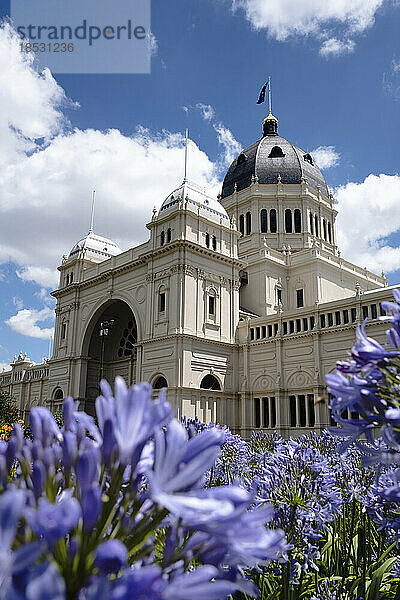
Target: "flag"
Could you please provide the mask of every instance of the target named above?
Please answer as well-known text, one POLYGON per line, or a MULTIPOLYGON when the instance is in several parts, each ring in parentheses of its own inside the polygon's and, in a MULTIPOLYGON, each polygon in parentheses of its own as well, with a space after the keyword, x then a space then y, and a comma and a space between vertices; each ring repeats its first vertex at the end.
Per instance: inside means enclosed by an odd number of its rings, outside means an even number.
POLYGON ((260 104, 264 102, 265 100, 265 95, 267 88, 269 84, 269 80, 263 87, 261 90, 257 104, 260 104))

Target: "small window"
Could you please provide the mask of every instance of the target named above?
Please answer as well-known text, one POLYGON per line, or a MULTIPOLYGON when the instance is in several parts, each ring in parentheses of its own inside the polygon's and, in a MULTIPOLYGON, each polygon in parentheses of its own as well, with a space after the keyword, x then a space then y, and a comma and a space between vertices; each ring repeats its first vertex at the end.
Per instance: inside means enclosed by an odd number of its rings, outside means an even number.
POLYGON ((295 233, 301 233, 301 213, 299 209, 295 209, 294 214, 294 219, 295 233))
POLYGON ((273 333, 273 330, 272 325, 268 325, 268 337, 272 337, 273 333))
POLYGON ((283 324, 283 334, 286 335, 287 335, 288 331, 288 325, 287 321, 284 321, 283 324))
POLYGON ((327 220, 323 219, 323 236, 324 240, 327 240, 327 230, 326 221, 327 220))
POLYGON ((163 376, 159 376, 154 383, 152 387, 155 390, 163 389, 168 387, 168 383, 165 377, 163 376))
POLYGON ((328 313, 328 326, 331 327, 333 326, 333 313, 328 313))
POLYGON ((271 397, 270 399, 271 405, 271 420, 270 427, 273 428, 276 426, 276 408, 275 397, 271 397))
POLYGON ((319 226, 318 217, 316 214, 314 218, 315 230, 315 234, 318 238, 319 234, 319 226))
POLYGON ((278 323, 275 323, 273 327, 274 327, 274 336, 277 336, 278 332, 278 323))
POLYGON ((315 412, 314 399, 314 395, 312 394, 308 394, 307 399, 308 397, 309 415, 309 426, 314 428, 315 424, 315 412))
POLYGON ((215 297, 210 295, 208 298, 208 307, 209 315, 211 316, 215 316, 215 297))
POLYGON ((62 323, 61 328, 61 338, 63 341, 66 337, 66 323, 62 323))
POLYGON ((351 308, 351 317, 352 323, 356 322, 357 318, 357 312, 356 308, 351 308))
POLYGON ((297 422, 296 407, 296 397, 294 396, 289 396, 290 410, 290 426, 292 427, 296 427, 297 422))
POLYGON ((266 333, 267 331, 266 326, 262 326, 262 337, 263 339, 266 338, 266 333))
POLYGON ((160 235, 160 242, 161 246, 163 246, 165 242, 165 233, 163 230, 160 235))
POLYGON ((217 249, 217 241, 216 236, 213 236, 212 239, 212 247, 215 252, 217 249))
POLYGON ((250 338, 252 342, 254 339, 254 328, 251 328, 250 331, 250 338))
POLYGON ((69 284, 69 274, 67 274, 66 279, 66 286, 70 285, 69 284))
POLYGON ((260 398, 254 398, 254 410, 255 424, 255 428, 260 428, 261 426, 261 422, 260 403, 260 398))
POLYGON ((364 306, 366 305, 362 306, 363 319, 365 319, 369 317, 369 311, 368 306, 364 306))
POLYGON ((320 324, 321 328, 325 328, 326 326, 326 318, 325 314, 321 314, 320 317, 320 324))
POLYGON ((171 242, 171 228, 168 228, 167 233, 167 242, 171 242))
POLYGON ((247 161, 247 157, 246 154, 242 153, 238 156, 238 157, 236 161, 237 166, 238 166, 245 163, 247 161))
POLYGON ((271 425, 269 425, 270 420, 269 407, 269 399, 268 397, 264 397, 262 398, 263 410, 263 425, 266 429, 267 428, 271 425))
POLYGON ((159 313, 164 313, 166 308, 166 293, 164 292, 160 292, 159 295, 159 304, 158 302, 159 313))
POLYGON ((70 277, 70 283, 74 282, 73 281, 73 272, 71 272, 70 277))
POLYGON ((372 319, 376 319, 377 317, 377 308, 376 304, 372 304, 371 307, 371 317, 372 319))
POLYGON ((301 319, 296 319, 296 332, 301 332, 301 319))
POLYGON ((282 290, 281 288, 277 288, 276 290, 277 296, 277 305, 282 304, 282 290))
POLYGON ((315 318, 316 317, 312 316, 310 318, 310 329, 314 329, 315 325, 315 318))
POLYGON ((308 330, 308 320, 307 318, 303 318, 303 330, 306 331, 308 330))
POLYGON ((292 212, 290 209, 286 209, 285 212, 285 229, 286 233, 292 233, 292 212))
POLYGON ((336 325, 341 325, 341 315, 340 311, 336 311, 335 314, 335 321, 336 325))
POLYGON ((348 324, 349 322, 349 313, 347 309, 346 308, 343 312, 343 320, 344 324, 348 324))
POLYGON ((296 289, 296 294, 297 308, 305 307, 304 306, 304 290, 302 289, 298 289, 297 291, 296 289))
POLYGON ((292 334, 294 333, 294 322, 295 321, 291 320, 289 322, 289 333, 292 334))
POLYGON ((313 160, 310 154, 308 153, 306 153, 303 157, 305 161, 312 165, 314 164, 313 161, 313 160))
POLYGON ((262 209, 261 212, 260 217, 261 233, 267 233, 267 211, 266 209, 262 209))
POLYGON ((332 229, 331 224, 332 223, 328 222, 328 239, 329 243, 332 243, 332 229))
POLYGON ((276 233, 277 231, 277 214, 275 209, 271 209, 270 212, 270 232, 272 233, 276 233))
POLYGON ((242 213, 239 218, 239 229, 241 236, 244 236, 244 216, 242 213))
POLYGON ((54 400, 63 400, 64 398, 64 394, 62 390, 62 389, 59 388, 55 393, 54 398, 54 400))
POLYGON ((261 334, 260 329, 260 327, 256 327, 256 339, 260 339, 261 334))
POLYGON ((251 233, 251 214, 252 213, 248 212, 246 214, 246 235, 250 235, 251 233))
POLYGON ((217 390, 221 390, 221 388, 220 384, 218 380, 214 375, 208 374, 202 380, 200 384, 200 388, 202 389, 217 390))
POLYGON ((285 157, 285 155, 282 149, 278 146, 274 146, 271 150, 270 155, 269 153, 269 158, 281 158, 285 157))
POLYGON ((208 233, 206 233, 205 236, 205 244, 208 249, 210 246, 210 237, 208 233))
POLYGON ((300 422, 300 426, 302 427, 306 427, 307 423, 306 416, 306 400, 304 395, 299 395, 298 398, 299 404, 300 422))
POLYGON ((314 222, 312 213, 310 211, 309 215, 310 227, 310 232, 313 236, 314 232, 314 222))

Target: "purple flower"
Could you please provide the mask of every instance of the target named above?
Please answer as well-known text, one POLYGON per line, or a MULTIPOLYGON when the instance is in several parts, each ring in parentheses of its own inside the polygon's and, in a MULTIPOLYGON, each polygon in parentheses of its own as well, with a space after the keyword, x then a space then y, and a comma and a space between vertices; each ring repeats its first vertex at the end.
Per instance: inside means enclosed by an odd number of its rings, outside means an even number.
POLYGON ((162 575, 161 567, 156 566, 148 566, 135 569, 136 568, 127 569, 119 579, 117 579, 112 589, 110 600, 163 600, 162 592, 165 590, 167 584, 162 575))
POLYGON ((35 499, 38 500, 42 494, 44 489, 47 474, 45 469, 41 461, 36 461, 33 465, 31 475, 32 486, 34 491, 35 499))
POLYGON ((75 468, 78 483, 79 493, 82 494, 90 488, 94 483, 98 483, 100 471, 100 454, 98 448, 93 448, 83 451, 78 458, 75 468))
POLYGON ((398 352, 392 351, 387 351, 375 340, 367 336, 365 330, 367 319, 361 324, 363 325, 357 327, 357 340, 352 349, 351 353, 356 362, 361 368, 371 364, 379 363, 380 362, 387 358, 391 358, 398 355, 398 352))
POLYGON ((84 530, 88 531, 94 527, 100 515, 102 504, 102 491, 99 485, 93 484, 90 488, 85 490, 82 494, 81 501, 82 513, 84 530))
POLYGON ((81 515, 81 510, 78 501, 74 498, 65 494, 55 504, 51 503, 45 498, 40 499, 37 511, 30 510, 27 515, 29 524, 37 537, 46 541, 52 547, 60 538, 65 536, 69 532, 76 526, 81 515))
POLYGON ((119 572, 127 563, 128 557, 128 552, 124 544, 118 540, 108 540, 99 545, 96 551, 94 564, 98 568, 99 572, 106 575, 119 572))
POLYGON ((238 587, 234 582, 220 579, 216 579, 219 574, 218 569, 212 566, 208 565, 195 569, 194 571, 182 574, 173 578, 162 594, 163 600, 221 600, 234 593, 238 587))
POLYGON ((65 600, 65 596, 66 588, 64 580, 56 567, 53 563, 44 562, 39 565, 32 574, 32 575, 25 591, 25 596, 26 600, 65 600))
POLYGON ((53 440, 55 438, 59 439, 61 433, 50 411, 46 407, 38 406, 31 409, 29 416, 29 420, 32 433, 35 439, 41 442, 41 443, 44 448, 50 444, 53 440))

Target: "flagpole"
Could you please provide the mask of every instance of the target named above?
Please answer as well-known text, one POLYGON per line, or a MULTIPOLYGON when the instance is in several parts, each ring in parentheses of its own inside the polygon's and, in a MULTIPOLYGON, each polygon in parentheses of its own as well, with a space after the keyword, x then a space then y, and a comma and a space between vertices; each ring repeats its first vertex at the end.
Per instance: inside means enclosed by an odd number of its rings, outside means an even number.
POLYGON ((269 75, 268 79, 268 83, 269 99, 269 112, 271 115, 272 111, 271 93, 271 78, 269 75))
POLYGON ((185 135, 185 155, 184 174, 184 179, 186 182, 187 178, 187 168, 188 150, 188 128, 186 128, 185 135))

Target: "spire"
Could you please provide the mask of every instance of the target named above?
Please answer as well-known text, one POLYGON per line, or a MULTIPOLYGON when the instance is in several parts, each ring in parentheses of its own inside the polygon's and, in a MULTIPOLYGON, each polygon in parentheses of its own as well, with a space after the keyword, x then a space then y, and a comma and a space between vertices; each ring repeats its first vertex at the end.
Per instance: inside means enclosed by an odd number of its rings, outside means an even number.
POLYGON ((271 83, 271 77, 268 77, 268 101, 269 111, 268 115, 264 121, 263 124, 264 137, 268 135, 278 135, 278 120, 272 113, 272 106, 271 83))
POLYGON ((91 216, 89 233, 93 233, 94 219, 95 201, 95 196, 96 192, 97 191, 93 190, 92 195, 92 201, 91 216))

